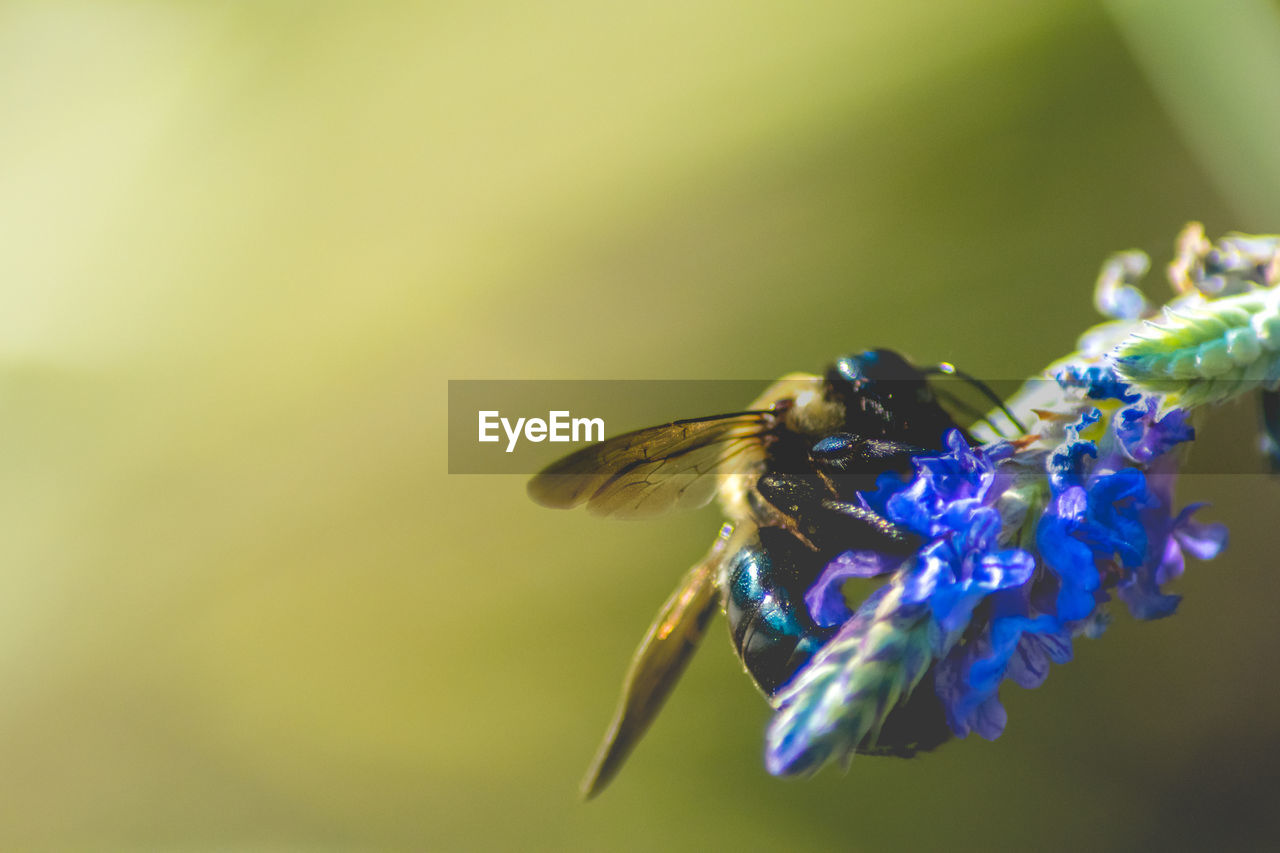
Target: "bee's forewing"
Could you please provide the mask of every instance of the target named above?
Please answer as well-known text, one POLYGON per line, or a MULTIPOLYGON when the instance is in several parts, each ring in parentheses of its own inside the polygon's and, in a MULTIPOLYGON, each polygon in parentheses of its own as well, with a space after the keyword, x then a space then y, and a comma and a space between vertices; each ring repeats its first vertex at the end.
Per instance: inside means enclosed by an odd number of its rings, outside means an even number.
POLYGON ((716 475, 730 462, 736 470, 764 457, 759 439, 774 427, 774 415, 766 411, 754 411, 674 422, 625 434, 582 449, 552 464, 529 481, 528 492, 537 503, 554 508, 572 508, 584 503, 592 514, 631 519, 647 517, 673 509, 701 507, 710 501, 716 491, 716 475))

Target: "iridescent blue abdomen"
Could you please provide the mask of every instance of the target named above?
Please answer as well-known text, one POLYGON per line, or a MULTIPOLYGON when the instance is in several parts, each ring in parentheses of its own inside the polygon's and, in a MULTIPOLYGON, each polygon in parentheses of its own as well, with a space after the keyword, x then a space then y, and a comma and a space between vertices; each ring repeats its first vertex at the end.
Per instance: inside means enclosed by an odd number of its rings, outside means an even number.
POLYGON ((789 544, 790 534, 775 528, 763 528, 756 539, 733 555, 727 563, 725 578, 726 612, 734 647, 749 673, 763 692, 771 696, 798 671, 832 634, 833 630, 820 628, 809 619, 802 593, 816 577, 817 567, 813 556, 789 544))

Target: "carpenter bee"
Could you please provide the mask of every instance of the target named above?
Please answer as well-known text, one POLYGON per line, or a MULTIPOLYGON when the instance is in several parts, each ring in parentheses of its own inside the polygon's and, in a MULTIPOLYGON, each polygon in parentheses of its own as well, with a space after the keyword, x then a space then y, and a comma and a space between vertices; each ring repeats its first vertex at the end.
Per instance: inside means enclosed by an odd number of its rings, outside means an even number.
MULTIPOLYGON (((919 545, 913 535, 864 506, 856 492, 873 487, 876 476, 888 471, 907 472, 914 457, 942 451, 945 433, 960 428, 939 398, 974 415, 979 412, 929 382, 931 375, 953 374, 974 386, 999 407, 1000 399, 982 383, 946 364, 920 369, 895 352, 880 349, 840 358, 821 376, 793 373, 775 382, 746 411, 678 421, 621 435, 575 452, 542 470, 527 485, 532 499, 545 506, 564 509, 582 505, 595 514, 623 518, 646 517, 672 509, 700 507, 717 495, 728 517, 706 556, 690 569, 652 623, 631 661, 615 716, 582 786, 583 794, 590 799, 607 785, 656 715, 698 645, 717 605, 726 613, 732 645, 761 692, 772 698, 835 631, 814 624, 802 596, 833 556, 848 549, 908 554, 919 545)), ((941 706, 930 690, 920 691, 888 718, 874 751, 903 756, 936 746, 949 736, 941 706)))

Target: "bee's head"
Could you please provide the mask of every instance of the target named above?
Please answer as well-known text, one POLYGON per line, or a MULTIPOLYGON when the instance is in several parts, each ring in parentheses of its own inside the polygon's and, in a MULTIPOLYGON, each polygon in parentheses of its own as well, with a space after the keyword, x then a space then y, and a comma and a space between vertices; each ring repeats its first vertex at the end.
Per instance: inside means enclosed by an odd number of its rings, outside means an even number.
POLYGON ((918 383, 923 380, 923 374, 899 354, 888 349, 876 349, 842 357, 828 368, 825 376, 827 384, 833 392, 849 398, 864 392, 873 386, 881 386, 887 391, 891 391, 897 383, 907 381, 918 383))
MULTIPOLYGON (((829 367, 825 374, 826 395, 844 409, 846 418, 844 429, 862 435, 884 435, 899 432, 911 424, 919 422, 923 413, 931 420, 937 410, 925 373, 894 351, 883 349, 876 349, 842 357, 829 367)), ((931 439, 935 428, 931 425, 927 431, 931 439)))
MULTIPOLYGON (((921 420, 920 414, 926 415, 925 420, 951 423, 937 407, 926 380, 926 374, 892 350, 876 349, 842 357, 829 366, 822 378, 808 374, 790 374, 777 382, 754 404, 752 408, 774 408, 781 416, 787 430, 800 436, 819 437, 836 432, 850 432, 865 436, 885 436, 921 420)), ((931 446, 945 427, 930 425, 925 434, 931 446)))

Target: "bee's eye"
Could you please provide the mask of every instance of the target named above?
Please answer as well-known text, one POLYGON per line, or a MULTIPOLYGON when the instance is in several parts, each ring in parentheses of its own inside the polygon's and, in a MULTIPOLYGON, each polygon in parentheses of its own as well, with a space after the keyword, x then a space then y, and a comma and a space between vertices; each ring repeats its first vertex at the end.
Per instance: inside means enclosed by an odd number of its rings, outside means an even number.
POLYGON ((828 377, 829 381, 842 381, 846 383, 857 385, 865 381, 867 369, 875 363, 875 354, 865 353, 858 356, 848 356, 838 359, 829 371, 828 377))

